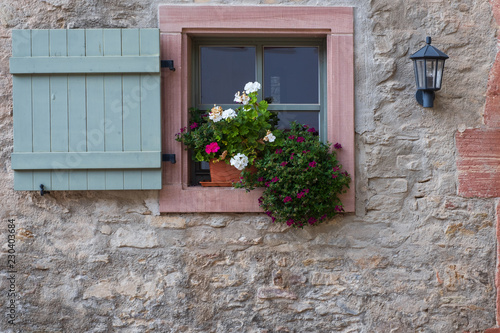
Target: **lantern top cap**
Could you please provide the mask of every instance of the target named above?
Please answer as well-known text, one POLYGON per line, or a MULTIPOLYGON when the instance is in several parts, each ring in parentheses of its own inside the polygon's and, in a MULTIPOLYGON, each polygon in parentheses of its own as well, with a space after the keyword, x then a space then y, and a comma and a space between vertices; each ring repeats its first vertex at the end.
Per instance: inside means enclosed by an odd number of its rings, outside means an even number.
POLYGON ((444 53, 438 49, 430 45, 432 40, 431 41, 431 37, 427 37, 426 40, 426 45, 422 48, 409 57, 411 58, 409 59, 448 59, 449 57, 444 53))

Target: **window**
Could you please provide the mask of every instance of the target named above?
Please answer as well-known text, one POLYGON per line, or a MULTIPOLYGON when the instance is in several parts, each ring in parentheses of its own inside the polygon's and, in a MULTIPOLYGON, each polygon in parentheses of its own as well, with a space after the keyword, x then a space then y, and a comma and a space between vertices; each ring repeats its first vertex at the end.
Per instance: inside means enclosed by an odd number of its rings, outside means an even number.
MULTIPOLYGON (((229 38, 212 39, 203 38, 193 40, 193 48, 192 105, 201 110, 210 110, 214 104, 220 105, 225 109, 239 107, 233 100, 235 92, 242 89, 246 83, 256 81, 263 84, 258 97, 269 101, 269 109, 278 113, 279 119, 278 128, 289 128, 291 122, 296 121, 313 127, 320 130, 320 134, 326 133, 326 129, 322 130, 320 124, 324 125, 324 94, 324 78, 326 69, 324 65, 324 38, 311 39, 269 38, 258 39, 242 38, 235 39, 229 38)), ((190 184, 194 185, 203 180, 209 180, 208 163, 192 163, 190 184)), ((321 139, 326 140, 325 134, 321 139)))
MULTIPOLYGON (((188 108, 197 105, 201 107, 215 103, 232 103, 227 99, 233 97, 235 89, 249 81, 243 76, 252 74, 252 68, 242 68, 231 63, 232 71, 211 70, 220 75, 228 75, 227 86, 212 88, 209 82, 204 85, 204 76, 209 75, 202 70, 193 70, 193 63, 197 62, 196 54, 210 62, 215 52, 229 57, 236 52, 255 61, 254 74, 257 80, 262 79, 264 95, 280 100, 270 105, 283 114, 285 119, 299 118, 305 115, 317 121, 323 136, 330 142, 341 142, 344 148, 338 157, 346 170, 354 176, 353 42, 353 19, 352 8, 321 7, 262 6, 243 7, 233 6, 181 6, 161 5, 159 13, 162 59, 173 59, 178 69, 174 72, 166 71, 162 72, 163 122, 163 153, 176 153, 178 163, 163 165, 163 188, 160 192, 160 212, 260 212, 257 199, 260 195, 257 190, 249 193, 231 188, 205 188, 189 186, 189 156, 179 143, 173 140, 175 133, 187 123, 188 108), (286 87, 302 70, 316 77, 316 83, 306 89, 307 93, 297 94, 294 85, 286 87), (295 67, 297 71, 279 68, 287 54, 292 58, 301 57, 307 59, 295 67), (275 72, 265 72, 268 66, 278 68, 275 72), (311 59, 314 55, 317 49, 317 65, 311 59), (230 90, 229 96, 223 89, 230 90), (296 100, 297 95, 303 100, 296 100), (232 81, 239 78, 241 82, 232 81)), ((354 211, 354 188, 343 199, 347 211, 354 211)), ((286 61, 294 62, 293 58, 286 61)))

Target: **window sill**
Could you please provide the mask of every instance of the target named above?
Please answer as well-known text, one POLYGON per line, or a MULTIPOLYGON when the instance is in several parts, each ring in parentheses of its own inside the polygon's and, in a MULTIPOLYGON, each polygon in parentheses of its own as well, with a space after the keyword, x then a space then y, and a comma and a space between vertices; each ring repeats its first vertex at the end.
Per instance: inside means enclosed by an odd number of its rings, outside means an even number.
POLYGON ((258 198, 262 196, 263 189, 258 189, 248 192, 244 189, 237 189, 230 187, 207 187, 176 185, 164 185, 160 193, 160 212, 179 213, 216 212, 233 213, 263 212, 258 203, 258 198))

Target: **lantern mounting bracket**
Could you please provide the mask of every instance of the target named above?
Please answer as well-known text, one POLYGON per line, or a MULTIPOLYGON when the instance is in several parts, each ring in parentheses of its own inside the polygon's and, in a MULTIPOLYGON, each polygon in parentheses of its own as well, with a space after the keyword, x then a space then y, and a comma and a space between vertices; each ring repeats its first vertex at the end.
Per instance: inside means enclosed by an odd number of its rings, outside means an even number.
POLYGON ((435 94, 434 91, 422 90, 418 90, 415 96, 418 103, 422 106, 426 108, 431 107, 433 107, 433 102, 435 98, 435 94))

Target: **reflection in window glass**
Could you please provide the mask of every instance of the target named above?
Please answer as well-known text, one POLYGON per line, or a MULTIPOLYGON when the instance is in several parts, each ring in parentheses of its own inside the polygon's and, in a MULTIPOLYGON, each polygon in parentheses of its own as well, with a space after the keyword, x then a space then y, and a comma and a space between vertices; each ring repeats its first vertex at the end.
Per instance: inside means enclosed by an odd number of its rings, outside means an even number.
POLYGON ((306 125, 313 127, 319 131, 319 111, 279 111, 278 114, 279 120, 278 124, 278 128, 283 129, 289 129, 292 122, 295 121, 301 124, 306 125))
POLYGON ((200 100, 201 104, 229 104, 233 103, 234 95, 238 89, 242 89, 247 82, 255 81, 255 47, 200 47, 200 54, 201 96, 200 100))
POLYGON ((318 77, 319 65, 319 51, 317 47, 264 47, 264 96, 273 98, 273 104, 318 104, 319 88, 319 81, 318 77))

